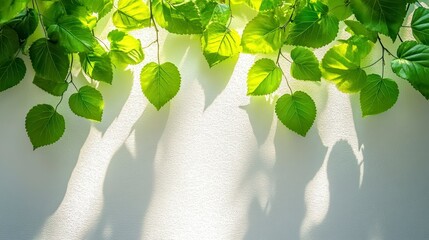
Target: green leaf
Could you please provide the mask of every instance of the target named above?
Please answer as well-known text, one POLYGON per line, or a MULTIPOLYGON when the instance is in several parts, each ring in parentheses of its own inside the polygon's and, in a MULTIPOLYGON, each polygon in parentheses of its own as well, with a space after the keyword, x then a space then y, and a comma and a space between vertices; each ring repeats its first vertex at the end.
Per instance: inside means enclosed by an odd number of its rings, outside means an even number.
POLYGON ((313 124, 315 120, 316 114, 316 107, 314 102, 310 96, 304 92, 298 91, 291 95, 287 93, 278 99, 275 107, 275 111, 279 119, 286 127, 304 137, 313 124))
POLYGON ((99 19, 103 17, 108 13, 110 12, 113 7, 113 0, 80 0, 83 4, 88 10, 93 12, 98 13, 98 19, 99 19))
POLYGON ((250 7, 260 11, 270 10, 275 8, 279 6, 283 1, 279 0, 244 0, 243 2, 247 4, 250 7))
POLYGON ((406 14, 406 0, 394 0, 396 1, 388 0, 350 0, 351 5, 353 12, 358 20, 363 24, 369 29, 376 32, 379 32, 390 37, 393 40, 395 40, 403 21, 406 14))
POLYGON ((398 49, 397 54, 398 58, 392 61, 391 64, 392 70, 400 77, 409 81, 413 87, 421 93, 425 98, 429 100, 429 46, 418 43, 414 41, 406 41, 401 44, 398 49))
POLYGON ((180 73, 176 66, 173 63, 167 62, 160 65, 154 62, 151 62, 144 66, 141 73, 140 78, 142 90, 144 94, 147 98, 158 110, 174 97, 177 93, 180 87, 181 80, 180 73))
POLYGON ((50 94, 54 96, 62 96, 65 91, 66 91, 68 87, 68 83, 64 80, 59 80, 44 78, 36 74, 33 80, 33 84, 34 84, 43 90, 50 94))
POLYGON ((321 72, 319 68, 319 62, 314 53, 310 50, 306 48, 302 47, 295 47, 291 52, 291 57, 293 61, 291 65, 291 75, 296 79, 301 80, 320 81, 321 76, 321 72))
POLYGON ((411 26, 415 39, 422 43, 426 45, 429 45, 429 9, 428 9, 422 7, 418 7, 414 12, 411 23, 411 26))
POLYGON ((71 110, 77 115, 85 118, 94 120, 101 121, 104 107, 104 102, 102 96, 100 92, 94 88, 89 86, 84 86, 80 88, 78 92, 71 95, 69 99, 69 105, 71 110))
POLYGON ((71 53, 78 52, 90 52, 94 48, 95 40, 90 30, 87 26, 83 25, 81 21, 75 17, 71 16, 63 16, 59 18, 56 24, 51 25, 47 30, 50 37, 59 41, 59 44, 71 53))
POLYGON ((364 25, 357 21, 351 20, 345 20, 344 22, 348 27, 346 30, 350 33, 359 36, 367 37, 366 38, 376 44, 378 35, 377 32, 372 31, 367 29, 364 25))
POLYGON ((65 80, 70 65, 68 56, 64 50, 64 49, 48 40, 44 38, 40 38, 31 45, 29 52, 32 65, 35 71, 40 77, 54 81, 60 82, 65 80))
POLYGON ((213 22, 220 23, 218 24, 226 25, 228 22, 232 14, 231 11, 230 7, 226 4, 215 2, 209 2, 202 8, 201 13, 201 22, 203 27, 205 27, 209 24, 213 22))
POLYGON ((157 23, 168 31, 172 33, 181 34, 198 34, 202 33, 202 28, 201 19, 197 8, 194 2, 190 1, 180 2, 182 1, 176 2, 168 0, 153 0, 152 6, 153 10, 153 14, 155 18, 157 23))
POLYGON ((41 13, 43 17, 43 23, 45 27, 46 28, 47 28, 51 25, 57 24, 56 23, 61 16, 68 14, 66 11, 65 6, 64 4, 63 6, 63 2, 57 1, 50 4, 46 7, 46 10, 41 13))
POLYGON ((362 89, 360 93, 360 102, 363 116, 378 114, 386 111, 392 107, 396 102, 398 98, 399 92, 398 85, 393 80, 385 78, 381 78, 381 76, 374 74, 370 74, 372 75, 368 75, 366 84, 362 89))
POLYGON ((138 29, 150 26, 150 11, 147 5, 141 0, 119 0, 118 5, 118 9, 114 13, 112 19, 114 25, 118 28, 124 30, 131 30, 138 29))
POLYGON ((28 8, 23 11, 14 18, 7 23, 9 27, 13 28, 18 34, 20 40, 26 39, 35 31, 38 25, 39 21, 37 14, 35 10, 31 8, 28 8))
POLYGON ((248 88, 247 95, 253 95, 253 96, 269 94, 277 90, 281 82, 282 76, 282 70, 277 66, 273 60, 264 58, 255 62, 253 66, 249 70, 247 78, 247 86, 248 88))
POLYGON ((124 64, 137 64, 143 61, 144 57, 144 54, 141 46, 141 42, 133 37, 123 32, 117 30, 113 30, 108 34, 108 38, 111 43, 110 48, 110 53, 109 53, 111 60, 114 65, 120 66, 124 64))
POLYGON ((107 52, 97 43, 93 52, 89 53, 79 53, 79 56, 82 69, 87 75, 93 79, 111 84, 113 79, 113 75, 112 64, 109 56, 107 52))
POLYGON ((4 24, 3 23, 8 21, 13 18, 19 13, 23 10, 24 10, 29 0, 2 0, 1 4, 0 5, 0 24, 4 24))
POLYGON ((14 57, 19 48, 19 43, 18 34, 12 29, 6 26, 2 27, 4 28, 0 28, 0 63, 2 63, 9 60, 14 57))
POLYGON ((283 44, 284 32, 282 25, 279 18, 274 13, 270 11, 271 12, 261 12, 253 19, 247 24, 243 32, 241 44, 244 52, 249 53, 271 53, 279 50, 283 44))
POLYGON ((210 67, 214 66, 222 61, 238 54, 240 49, 240 37, 238 33, 234 30, 229 29, 223 25, 216 22, 214 22, 208 25, 201 38, 203 53, 210 67))
POLYGON ((334 16, 339 20, 344 20, 351 16, 352 15, 352 11, 348 0, 324 0, 323 2, 328 6, 330 14, 334 16))
POLYGON ((45 104, 41 104, 33 107, 27 114, 25 122, 25 125, 27 133, 33 146, 33 150, 46 145, 49 145, 59 140, 62 136, 65 130, 65 122, 64 117, 57 112, 51 105, 45 104))
POLYGON ((335 46, 328 50, 322 60, 322 74, 325 79, 332 82, 336 84, 337 88, 341 91, 346 93, 355 92, 359 91, 365 84, 366 80, 366 74, 364 70, 360 66, 362 57, 362 53, 360 53, 359 48, 355 45, 346 43, 342 43, 335 46))
POLYGON ((337 35, 339 28, 339 22, 337 18, 329 14, 327 6, 319 2, 315 2, 317 3, 310 4, 299 12, 295 18, 291 29, 288 38, 288 43, 295 45, 317 48, 321 47, 333 41, 337 35))
POLYGON ((26 68, 24 62, 21 58, 15 58, 13 59, 0 64, 0 92, 12 87, 18 84, 24 77, 26 72, 26 68))

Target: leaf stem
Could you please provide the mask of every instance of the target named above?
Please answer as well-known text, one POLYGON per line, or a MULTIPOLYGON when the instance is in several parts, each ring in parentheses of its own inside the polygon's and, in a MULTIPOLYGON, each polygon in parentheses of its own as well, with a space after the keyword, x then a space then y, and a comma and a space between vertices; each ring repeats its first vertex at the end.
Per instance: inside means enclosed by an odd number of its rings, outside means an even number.
POLYGON ((373 66, 382 60, 383 57, 381 57, 374 62, 369 65, 362 67, 362 69, 368 68, 373 66))
POLYGON ((43 30, 45 36, 48 40, 48 35, 46 29, 44 25, 43 17, 41 13, 40 12, 39 6, 37 0, 32 0, 33 9, 34 7, 37 11, 37 13, 41 27, 43 30))
POLYGON ((58 107, 62 101, 64 97, 64 92, 61 96, 61 97, 55 108, 55 110, 56 112, 58 107))
POLYGON ((386 48, 382 42, 380 37, 378 35, 377 38, 383 50, 383 57, 384 55, 384 51, 387 52, 387 53, 395 58, 398 58, 393 54, 386 48))
POLYGON ((156 39, 155 41, 157 44, 157 58, 158 66, 160 63, 160 52, 159 35, 159 31, 153 16, 152 1, 153 0, 149 0, 150 16, 150 18, 153 24, 155 31, 156 35, 156 39))
POLYGON ((279 62, 280 58, 280 56, 284 56, 283 55, 280 47, 277 57, 276 62, 276 64, 279 68, 282 73, 282 74, 285 79, 287 85, 289 89, 291 94, 293 94, 293 91, 285 74, 279 62))
POLYGON ((72 84, 78 93, 78 91, 79 91, 73 80, 73 76, 71 71, 72 71, 74 59, 73 54, 71 54, 71 61, 69 69, 69 72, 66 78, 66 83, 67 81, 67 79, 70 78, 70 82, 69 80, 68 84, 72 84))

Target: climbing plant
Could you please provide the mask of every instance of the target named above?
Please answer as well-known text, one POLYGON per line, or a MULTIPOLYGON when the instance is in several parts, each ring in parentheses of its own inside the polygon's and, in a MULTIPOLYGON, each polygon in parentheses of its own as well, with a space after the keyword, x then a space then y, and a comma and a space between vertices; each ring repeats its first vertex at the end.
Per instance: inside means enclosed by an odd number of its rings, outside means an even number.
POLYGON ((59 98, 57 105, 39 104, 30 109, 25 119, 25 128, 34 149, 54 143, 61 138, 65 130, 65 118, 57 111, 66 91, 73 91, 68 100, 69 109, 78 116, 96 121, 102 121, 104 104, 102 95, 94 83, 113 84, 113 70, 141 63, 144 59, 144 52, 140 41, 131 35, 129 31, 152 27, 156 37, 153 42, 157 47, 157 61, 148 63, 140 71, 141 88, 145 97, 159 110, 176 95, 180 88, 181 75, 177 66, 171 62, 160 62, 160 45, 159 31, 166 31, 172 34, 200 35, 202 52, 210 67, 220 64, 225 60, 241 53, 259 54, 257 59, 247 74, 247 94, 251 96, 268 95, 277 91, 283 80, 290 91, 277 99, 275 111, 280 121, 287 127, 303 137, 312 126, 316 117, 316 106, 309 93, 292 90, 290 81, 306 81, 317 82, 323 79, 336 85, 339 90, 346 93, 359 93, 363 116, 382 113, 392 107, 398 99, 399 89, 395 80, 384 77, 385 67, 389 55, 391 69, 398 77, 406 80, 427 99, 429 99, 429 14, 427 3, 410 0, 152 0, 4 0, 0 6, 0 91, 4 91, 18 84, 26 76, 26 65, 22 58, 29 58, 34 71, 33 84, 51 95, 59 98), (255 17, 242 25, 242 34, 231 27, 234 10, 245 6, 254 10, 255 17), (111 31, 105 40, 94 34, 100 20, 109 17, 116 29, 111 31), (84 86, 76 86, 71 71, 77 67, 94 82, 84 86), (380 59, 363 67, 364 60, 378 43, 381 47, 380 59), (415 40, 403 41, 398 32, 403 27, 411 29, 415 40), (320 62, 313 50, 331 44, 320 62), (384 41, 401 41, 396 51, 386 48, 384 41), (371 73, 364 70, 379 63, 379 70, 371 73), (411 24, 407 27, 405 20, 408 14, 412 14, 411 24), (287 61, 290 69, 281 66, 280 61, 287 61), (291 78, 286 77, 285 71, 290 71, 291 78))

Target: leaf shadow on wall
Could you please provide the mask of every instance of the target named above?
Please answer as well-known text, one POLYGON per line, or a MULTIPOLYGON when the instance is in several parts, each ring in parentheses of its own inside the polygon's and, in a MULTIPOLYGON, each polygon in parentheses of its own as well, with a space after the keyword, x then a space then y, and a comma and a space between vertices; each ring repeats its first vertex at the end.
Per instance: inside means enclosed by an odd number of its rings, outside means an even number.
MULTIPOLYGON (((163 47, 164 56, 168 54, 167 60, 180 65, 182 81, 181 88, 186 87, 186 83, 182 83, 191 79, 198 79, 199 82, 204 92, 205 100, 204 110, 206 110, 216 99, 226 87, 233 72, 238 59, 238 55, 210 68, 202 52, 201 47, 200 38, 195 36, 185 36, 172 34, 168 34, 165 40, 165 44, 163 47), (206 73, 210 71, 210 75, 206 73)), ((182 89, 180 91, 186 92, 182 89)))
POLYGON ((169 115, 169 105, 166 105, 162 110, 158 111, 151 105, 148 105, 142 116, 136 124, 127 141, 114 156, 110 163, 106 176, 104 184, 104 203, 100 220, 94 230, 88 234, 87 239, 140 239, 142 230, 144 216, 150 202, 154 181, 153 170, 154 160, 156 155, 158 143, 164 131, 169 115))

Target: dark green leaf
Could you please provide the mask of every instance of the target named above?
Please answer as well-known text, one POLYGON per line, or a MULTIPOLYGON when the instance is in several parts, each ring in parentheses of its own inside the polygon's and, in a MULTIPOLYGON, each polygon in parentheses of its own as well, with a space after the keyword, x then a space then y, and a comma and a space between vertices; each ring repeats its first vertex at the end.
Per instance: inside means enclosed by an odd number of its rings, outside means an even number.
POLYGON ((351 20, 345 20, 344 22, 348 27, 347 31, 354 35, 366 37, 369 40, 375 43, 377 41, 378 33, 367 29, 364 25, 357 21, 351 20))
POLYGON ((418 43, 414 41, 406 41, 401 44, 397 50, 397 54, 398 58, 392 61, 391 64, 392 70, 400 77, 405 79, 409 81, 413 87, 421 93, 425 98, 429 100, 429 46, 418 43))
POLYGON ((414 37, 420 42, 426 45, 429 45, 429 9, 424 8, 422 7, 418 7, 414 12, 411 23, 411 27, 413 32, 414 37))
POLYGON ((0 63, 2 63, 11 59, 14 57, 19 48, 19 43, 18 34, 12 29, 6 26, 0 29, 0 63))
POLYGON ((130 30, 142 28, 150 26, 150 11, 147 5, 141 0, 119 0, 118 4, 118 8, 113 15, 112 20, 115 26, 120 29, 126 30, 130 30))
POLYGON ((15 58, 0 64, 0 92, 12 87, 18 84, 24 77, 26 72, 26 68, 24 62, 21 58, 15 58))
POLYGON ((43 90, 50 94, 54 96, 62 96, 65 91, 66 91, 68 87, 68 83, 64 80, 56 80, 45 78, 42 77, 36 74, 33 80, 33 84, 34 84, 43 90))
POLYGON ((282 76, 282 70, 277 66, 273 60, 264 58, 255 62, 251 68, 248 73, 247 80, 247 85, 248 89, 247 91, 247 95, 253 95, 253 96, 270 94, 277 90, 281 82, 282 76))
POLYGON ((26 130, 32 144, 34 150, 42 146, 49 145, 59 140, 62 136, 65 130, 65 122, 64 117, 57 112, 51 105, 46 104, 42 104, 34 107, 28 112, 26 117, 25 124, 26 130))
POLYGON ((19 13, 23 10, 24 10, 29 0, 2 0, 1 4, 0 5, 0 24, 4 24, 3 23, 8 21, 13 18, 19 13))
POLYGON ((31 45, 30 50, 30 58, 34 69, 37 74, 38 75, 43 78, 58 82, 64 81, 68 72, 69 66, 70 65, 68 56, 64 50, 64 49, 48 40, 44 38, 40 38, 31 45))
POLYGON ((303 47, 295 47, 291 52, 291 57, 293 61, 291 68, 291 75, 296 79, 301 80, 320 81, 321 76, 321 72, 319 68, 319 61, 311 50, 303 47))
POLYGON ((71 110, 77 115, 85 118, 94 120, 101 121, 104 107, 104 102, 102 96, 100 92, 94 88, 89 86, 84 86, 80 88, 78 92, 71 95, 69 99, 69 105, 71 110))
POLYGON ((210 67, 211 67, 239 53, 240 45, 240 37, 236 31, 229 29, 223 25, 214 21, 213 23, 209 24, 202 36, 201 39, 203 49, 203 53, 210 67))
POLYGON ((26 39, 36 30, 38 23, 38 18, 37 14, 35 10, 31 8, 27 9, 26 9, 19 14, 13 19, 8 22, 8 26, 9 26, 15 30, 18 34, 20 39, 22 40, 26 39))
POLYGON ((144 94, 147 98, 158 110, 174 97, 177 93, 180 87, 181 80, 180 73, 176 66, 173 63, 167 62, 160 65, 154 62, 151 62, 144 66, 141 73, 140 78, 142 90, 144 94))
POLYGON ((310 96, 303 92, 299 91, 292 94, 286 94, 278 99, 275 107, 275 111, 280 121, 288 128, 302 136, 305 136, 313 124, 315 120, 316 114, 316 107, 314 102, 310 96))
POLYGON ((386 111, 392 107, 396 102, 398 98, 399 92, 398 85, 393 80, 385 78, 381 78, 381 76, 374 74, 370 74, 372 75, 368 75, 366 84, 362 89, 360 93, 360 102, 363 116, 378 114, 386 111))

